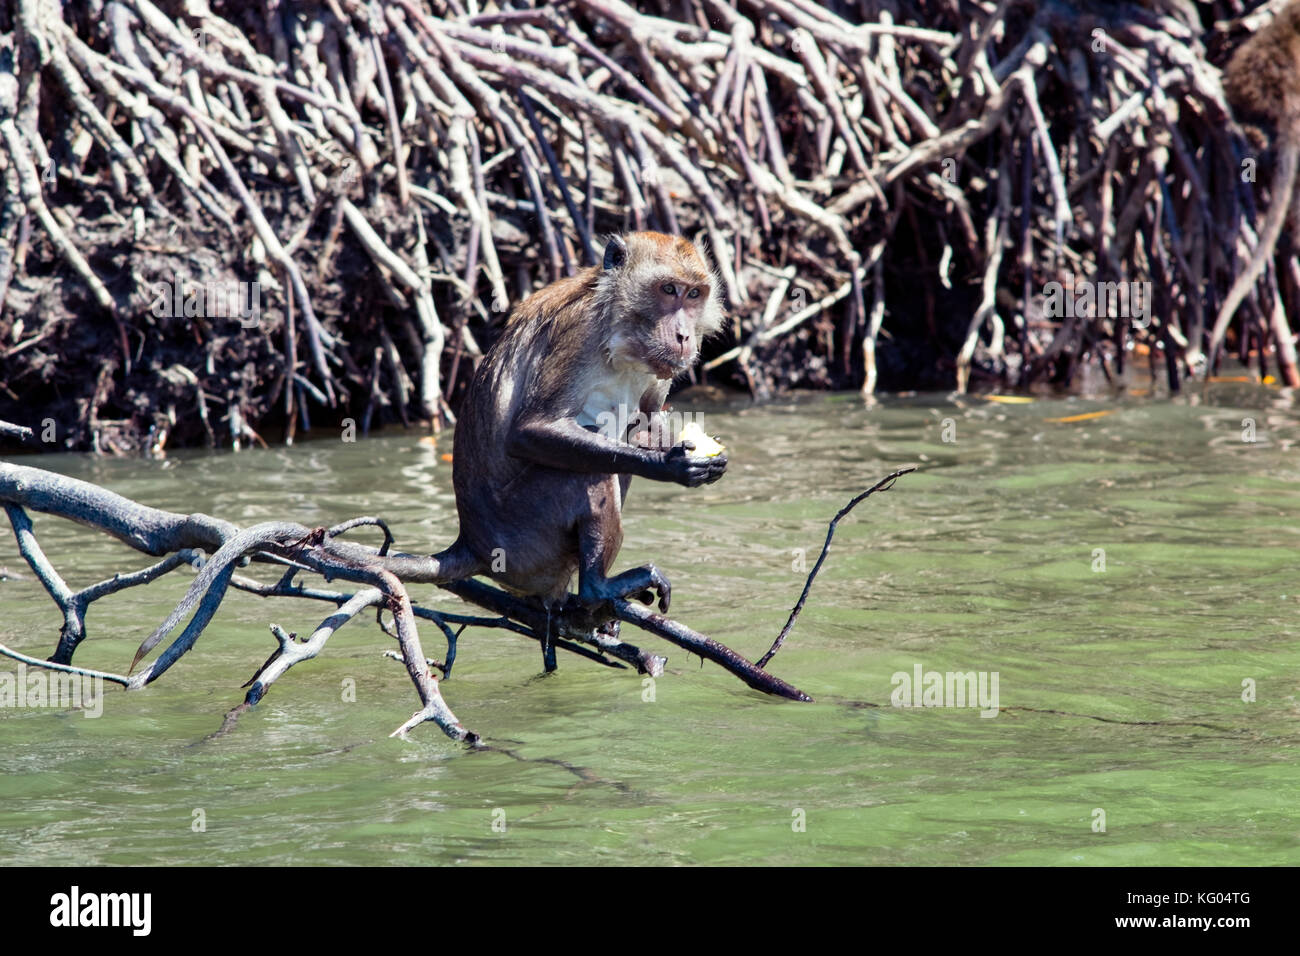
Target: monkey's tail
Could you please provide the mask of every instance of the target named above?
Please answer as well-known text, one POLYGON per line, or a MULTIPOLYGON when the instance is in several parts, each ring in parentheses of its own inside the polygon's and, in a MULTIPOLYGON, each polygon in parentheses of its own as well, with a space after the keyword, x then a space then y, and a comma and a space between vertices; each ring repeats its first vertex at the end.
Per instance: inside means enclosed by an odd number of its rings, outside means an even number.
POLYGON ((477 557, 459 536, 454 543, 446 549, 433 555, 430 560, 434 563, 433 582, 441 582, 465 579, 484 572, 488 569, 488 565, 477 557))
POLYGON ((459 537, 450 547, 431 556, 400 553, 377 557, 373 550, 335 539, 329 546, 338 556, 367 564, 378 563, 407 583, 428 583, 439 584, 468 578, 487 571, 488 565, 476 558, 468 546, 459 537))
POLYGON ((1220 310, 1210 337, 1207 371, 1213 368, 1217 360, 1217 354, 1228 325, 1238 307, 1272 257, 1283 225, 1289 213, 1300 155, 1300 145, 1294 135, 1288 135, 1280 158, 1278 174, 1274 179, 1277 188, 1271 202, 1259 241, 1246 270, 1236 278, 1220 310))

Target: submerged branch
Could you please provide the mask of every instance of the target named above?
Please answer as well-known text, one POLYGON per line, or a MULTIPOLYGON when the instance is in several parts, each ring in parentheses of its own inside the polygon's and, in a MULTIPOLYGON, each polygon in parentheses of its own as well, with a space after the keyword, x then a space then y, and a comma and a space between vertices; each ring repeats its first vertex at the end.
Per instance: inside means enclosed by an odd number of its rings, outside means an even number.
MULTIPOLYGON (((229 731, 240 714, 259 702, 273 683, 294 665, 319 655, 334 632, 369 608, 377 608, 376 624, 400 645, 395 657, 405 664, 422 706, 393 733, 400 736, 424 721, 434 722, 452 739, 478 745, 479 737, 460 723, 444 701, 432 666, 449 676, 460 632, 469 625, 502 628, 539 642, 547 656, 556 648, 615 669, 627 664, 643 675, 662 676, 667 659, 623 641, 617 632, 620 620, 713 661, 757 691, 804 702, 812 697, 771 674, 723 644, 637 604, 621 600, 597 607, 584 607, 574 600, 549 610, 537 600, 516 596, 478 580, 438 581, 436 564, 429 557, 389 551, 393 536, 384 520, 367 516, 325 528, 311 528, 291 522, 266 522, 244 529, 201 513, 185 515, 147 507, 94 484, 33 468, 0 462, 0 497, 24 558, 66 619, 54 658, 45 662, 0 645, 0 654, 37 666, 100 677, 134 690, 147 686, 194 646, 221 606, 229 587, 266 597, 292 597, 332 603, 337 607, 303 642, 275 623, 270 626, 278 646, 248 682, 244 702, 227 713, 221 732, 229 731), (127 676, 74 668, 70 659, 85 635, 84 616, 89 604, 130 587, 146 584, 184 565, 199 566, 202 551, 211 554, 177 605, 141 644, 127 676), (139 551, 163 558, 145 569, 112 577, 74 592, 40 548, 27 509, 67 518, 115 537, 139 551), (407 584, 430 582, 499 616, 489 617, 451 613, 414 604, 406 591, 407 584), (448 639, 448 651, 444 665, 426 658, 419 641, 416 619, 432 621, 448 639), (379 548, 343 541, 336 536, 360 526, 380 527, 385 537, 379 548), (278 581, 267 584, 234 572, 249 561, 284 568, 278 581), (361 585, 352 593, 295 582, 309 572, 361 585), (156 659, 132 676, 130 672, 189 616, 188 623, 156 659)), ((853 501, 836 519, 869 493, 885 488, 905 469, 890 476, 853 501)))

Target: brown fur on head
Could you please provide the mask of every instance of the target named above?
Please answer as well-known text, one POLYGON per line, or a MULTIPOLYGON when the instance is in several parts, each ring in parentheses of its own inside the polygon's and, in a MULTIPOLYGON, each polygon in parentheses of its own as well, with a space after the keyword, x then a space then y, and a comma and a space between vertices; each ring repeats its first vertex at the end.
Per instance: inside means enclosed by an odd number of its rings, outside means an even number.
POLYGON ((606 248, 602 269, 596 284, 596 307, 610 319, 609 335, 605 343, 605 358, 615 370, 645 367, 660 379, 670 379, 693 366, 702 339, 718 330, 723 320, 716 280, 697 248, 686 239, 652 231, 611 237, 606 248))
POLYGON ((609 238, 603 262, 540 289, 520 303, 480 371, 487 377, 480 392, 519 407, 554 415, 572 415, 614 377, 630 387, 639 376, 661 405, 673 378, 691 368, 699 354, 699 343, 723 325, 718 279, 694 245, 679 237, 657 233, 630 233, 609 238))
MULTIPOLYGON (((644 378, 646 387, 666 395, 671 379, 691 368, 697 357, 701 340, 720 329, 723 319, 718 280, 696 247, 688 240, 651 231, 610 237, 601 266, 590 267, 534 292, 516 309, 486 366, 489 371, 509 357, 519 389, 514 393, 525 406, 563 414, 582 407, 594 389, 611 378, 644 378)), ((502 392, 489 384, 485 392, 502 392)))
POLYGON ((1292 136, 1300 133, 1300 1, 1287 6, 1236 50, 1225 69, 1224 88, 1235 112, 1240 119, 1263 124, 1274 136, 1292 136))

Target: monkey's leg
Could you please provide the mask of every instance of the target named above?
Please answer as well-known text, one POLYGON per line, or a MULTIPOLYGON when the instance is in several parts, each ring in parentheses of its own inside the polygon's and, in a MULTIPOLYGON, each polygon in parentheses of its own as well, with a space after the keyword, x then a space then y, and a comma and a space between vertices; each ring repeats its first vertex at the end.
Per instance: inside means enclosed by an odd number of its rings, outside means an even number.
POLYGON ((600 559, 588 564, 585 555, 579 571, 580 583, 578 597, 584 604, 595 604, 616 599, 634 598, 649 605, 654 602, 654 591, 659 591, 659 611, 667 613, 671 598, 671 584, 652 563, 623 572, 611 578, 606 578, 600 567, 600 559))
POLYGON ((604 495, 592 495, 592 511, 579 523, 579 601, 588 605, 619 599, 634 598, 648 604, 653 602, 655 590, 659 593, 659 609, 667 613, 671 598, 671 585, 659 570, 651 564, 629 570, 610 578, 606 576, 621 544, 622 532, 618 501, 622 497, 623 488, 618 478, 612 475, 604 484, 604 495))

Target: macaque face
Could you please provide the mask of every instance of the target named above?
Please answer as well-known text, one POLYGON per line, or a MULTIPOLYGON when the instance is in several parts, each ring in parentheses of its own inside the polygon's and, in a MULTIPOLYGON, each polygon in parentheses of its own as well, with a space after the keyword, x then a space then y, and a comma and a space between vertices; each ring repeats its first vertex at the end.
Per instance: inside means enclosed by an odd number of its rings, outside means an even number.
POLYGON ((648 367, 661 379, 671 378, 686 371, 695 361, 699 347, 699 321, 709 300, 710 287, 707 280, 692 279, 670 274, 652 278, 648 298, 652 304, 651 313, 643 318, 646 322, 643 356, 648 367))
POLYGON ((606 269, 618 270, 614 314, 618 318, 609 348, 616 365, 641 367, 660 379, 671 379, 687 371, 695 363, 702 338, 717 329, 722 319, 712 277, 695 247, 681 238, 642 233, 629 236, 626 244, 611 245, 612 252, 607 252, 606 269))

